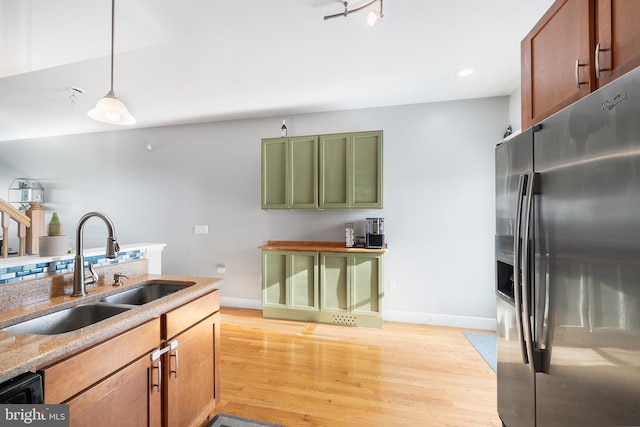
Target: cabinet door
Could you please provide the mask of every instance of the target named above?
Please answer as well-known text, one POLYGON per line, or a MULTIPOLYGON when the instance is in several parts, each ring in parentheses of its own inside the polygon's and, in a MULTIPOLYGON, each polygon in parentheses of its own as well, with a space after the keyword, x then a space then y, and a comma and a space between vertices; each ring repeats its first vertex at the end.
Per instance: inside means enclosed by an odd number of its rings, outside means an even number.
POLYGON ((347 254, 337 253, 329 253, 321 252, 321 276, 320 280, 321 294, 321 310, 325 311, 342 312, 350 312, 350 302, 349 269, 349 258, 347 254))
POLYGON ((261 189, 261 203, 262 209, 280 209, 289 207, 288 168, 288 147, 287 138, 262 139, 261 164, 261 172, 262 176, 261 189))
POLYGON ((383 278, 382 265, 382 255, 366 254, 352 254, 350 257, 350 265, 352 292, 351 290, 352 307, 351 311, 354 313, 372 315, 378 315, 382 313, 382 284, 383 278))
POLYGON ((318 273, 319 265, 317 252, 291 251, 263 251, 262 273, 263 277, 263 306, 267 307, 286 308, 310 310, 317 310, 319 306, 318 297, 318 273))
POLYGON ((161 392, 152 385, 152 378, 158 379, 157 372, 152 375, 152 364, 149 356, 141 358, 80 394, 64 403, 69 405, 70 426, 84 427, 89 426, 102 427, 135 427, 160 426, 162 410, 161 392))
POLYGON ((351 157, 349 175, 350 173, 352 183, 351 187, 350 207, 357 208, 383 208, 383 192, 383 171, 382 167, 383 157, 382 132, 378 131, 376 132, 365 132, 352 134, 351 141, 351 157))
POLYGON ((640 23, 640 3, 636 0, 597 0, 596 21, 596 41, 598 48, 598 54, 595 58, 597 83, 601 87, 640 65, 640 23))
POLYGON ((349 173, 349 165, 351 161, 350 144, 350 134, 335 134, 333 135, 321 135, 319 142, 320 146, 319 151, 319 206, 322 208, 348 208, 350 203, 349 196, 349 188, 351 184, 349 173))
POLYGON ((593 62, 594 56, 594 0, 557 0, 522 42, 522 62, 521 66, 522 78, 522 129, 526 129, 590 93, 595 87, 593 62))
POLYGON ((216 373, 215 367, 219 360, 219 340, 220 330, 219 313, 215 313, 173 338, 179 342, 177 348, 165 354, 164 370, 165 378, 165 412, 167 426, 179 426, 200 425, 205 421, 219 399, 220 385, 220 380, 216 373))
POLYGON ((318 297, 318 252, 305 252, 293 251, 289 253, 289 263, 288 288, 290 292, 290 296, 289 307, 293 309, 316 310, 319 308, 318 297))
POLYGON ((262 302, 263 306, 278 307, 283 308, 287 307, 287 261, 288 251, 262 251, 262 302))
POLYGON ((318 140, 317 136, 307 136, 303 137, 289 138, 289 180, 288 184, 290 197, 288 201, 291 208, 318 208, 318 140))

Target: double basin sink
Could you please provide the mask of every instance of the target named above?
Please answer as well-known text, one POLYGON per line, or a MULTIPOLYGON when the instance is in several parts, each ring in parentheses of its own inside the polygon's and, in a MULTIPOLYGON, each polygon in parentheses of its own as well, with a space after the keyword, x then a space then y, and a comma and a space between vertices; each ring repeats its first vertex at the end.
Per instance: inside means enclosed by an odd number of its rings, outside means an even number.
POLYGON ((94 324, 131 309, 159 299, 179 291, 195 283, 189 282, 158 280, 141 282, 139 286, 103 298, 95 302, 83 304, 42 316, 1 329, 6 332, 21 334, 48 335, 54 335, 74 331, 94 324))

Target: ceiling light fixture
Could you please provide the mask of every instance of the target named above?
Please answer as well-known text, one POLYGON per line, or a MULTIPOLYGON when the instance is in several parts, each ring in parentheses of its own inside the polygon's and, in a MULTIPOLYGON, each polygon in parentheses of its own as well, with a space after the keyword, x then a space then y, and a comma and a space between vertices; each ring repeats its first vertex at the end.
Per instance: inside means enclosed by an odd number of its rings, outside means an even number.
POLYGON ((136 124, 135 118, 130 115, 125 105, 115 94, 113 89, 114 49, 115 17, 115 0, 112 0, 111 40, 111 83, 110 90, 103 98, 98 101, 95 108, 88 112, 88 116, 98 121, 110 124, 127 125, 136 124))
POLYGON ((342 16, 346 17, 350 14, 361 10, 366 8, 372 5, 377 2, 381 3, 379 11, 377 10, 371 10, 367 15, 367 23, 371 26, 375 25, 384 17, 383 10, 383 0, 373 0, 359 7, 349 10, 348 7, 348 2, 343 2, 344 8, 344 12, 336 14, 324 16, 324 20, 330 19, 342 16))
POLYGON ((455 74, 457 76, 462 78, 471 76, 475 71, 476 70, 472 67, 466 67, 459 69, 455 74))

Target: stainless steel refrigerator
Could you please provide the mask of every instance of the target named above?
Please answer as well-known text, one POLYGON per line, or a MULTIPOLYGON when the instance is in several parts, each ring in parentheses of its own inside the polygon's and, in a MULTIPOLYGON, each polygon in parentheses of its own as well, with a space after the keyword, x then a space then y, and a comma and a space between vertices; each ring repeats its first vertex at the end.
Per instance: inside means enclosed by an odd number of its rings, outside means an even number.
POLYGON ((533 127, 496 147, 497 398, 499 416, 506 427, 640 426, 640 69, 636 69, 533 127))

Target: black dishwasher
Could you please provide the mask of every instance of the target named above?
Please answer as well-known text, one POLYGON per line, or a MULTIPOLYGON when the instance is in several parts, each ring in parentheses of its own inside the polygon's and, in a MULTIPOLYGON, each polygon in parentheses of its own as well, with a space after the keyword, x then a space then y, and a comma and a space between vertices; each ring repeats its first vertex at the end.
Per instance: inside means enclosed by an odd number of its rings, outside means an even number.
POLYGON ((0 404, 43 404, 43 395, 42 376, 36 373, 27 372, 0 384, 0 404))

